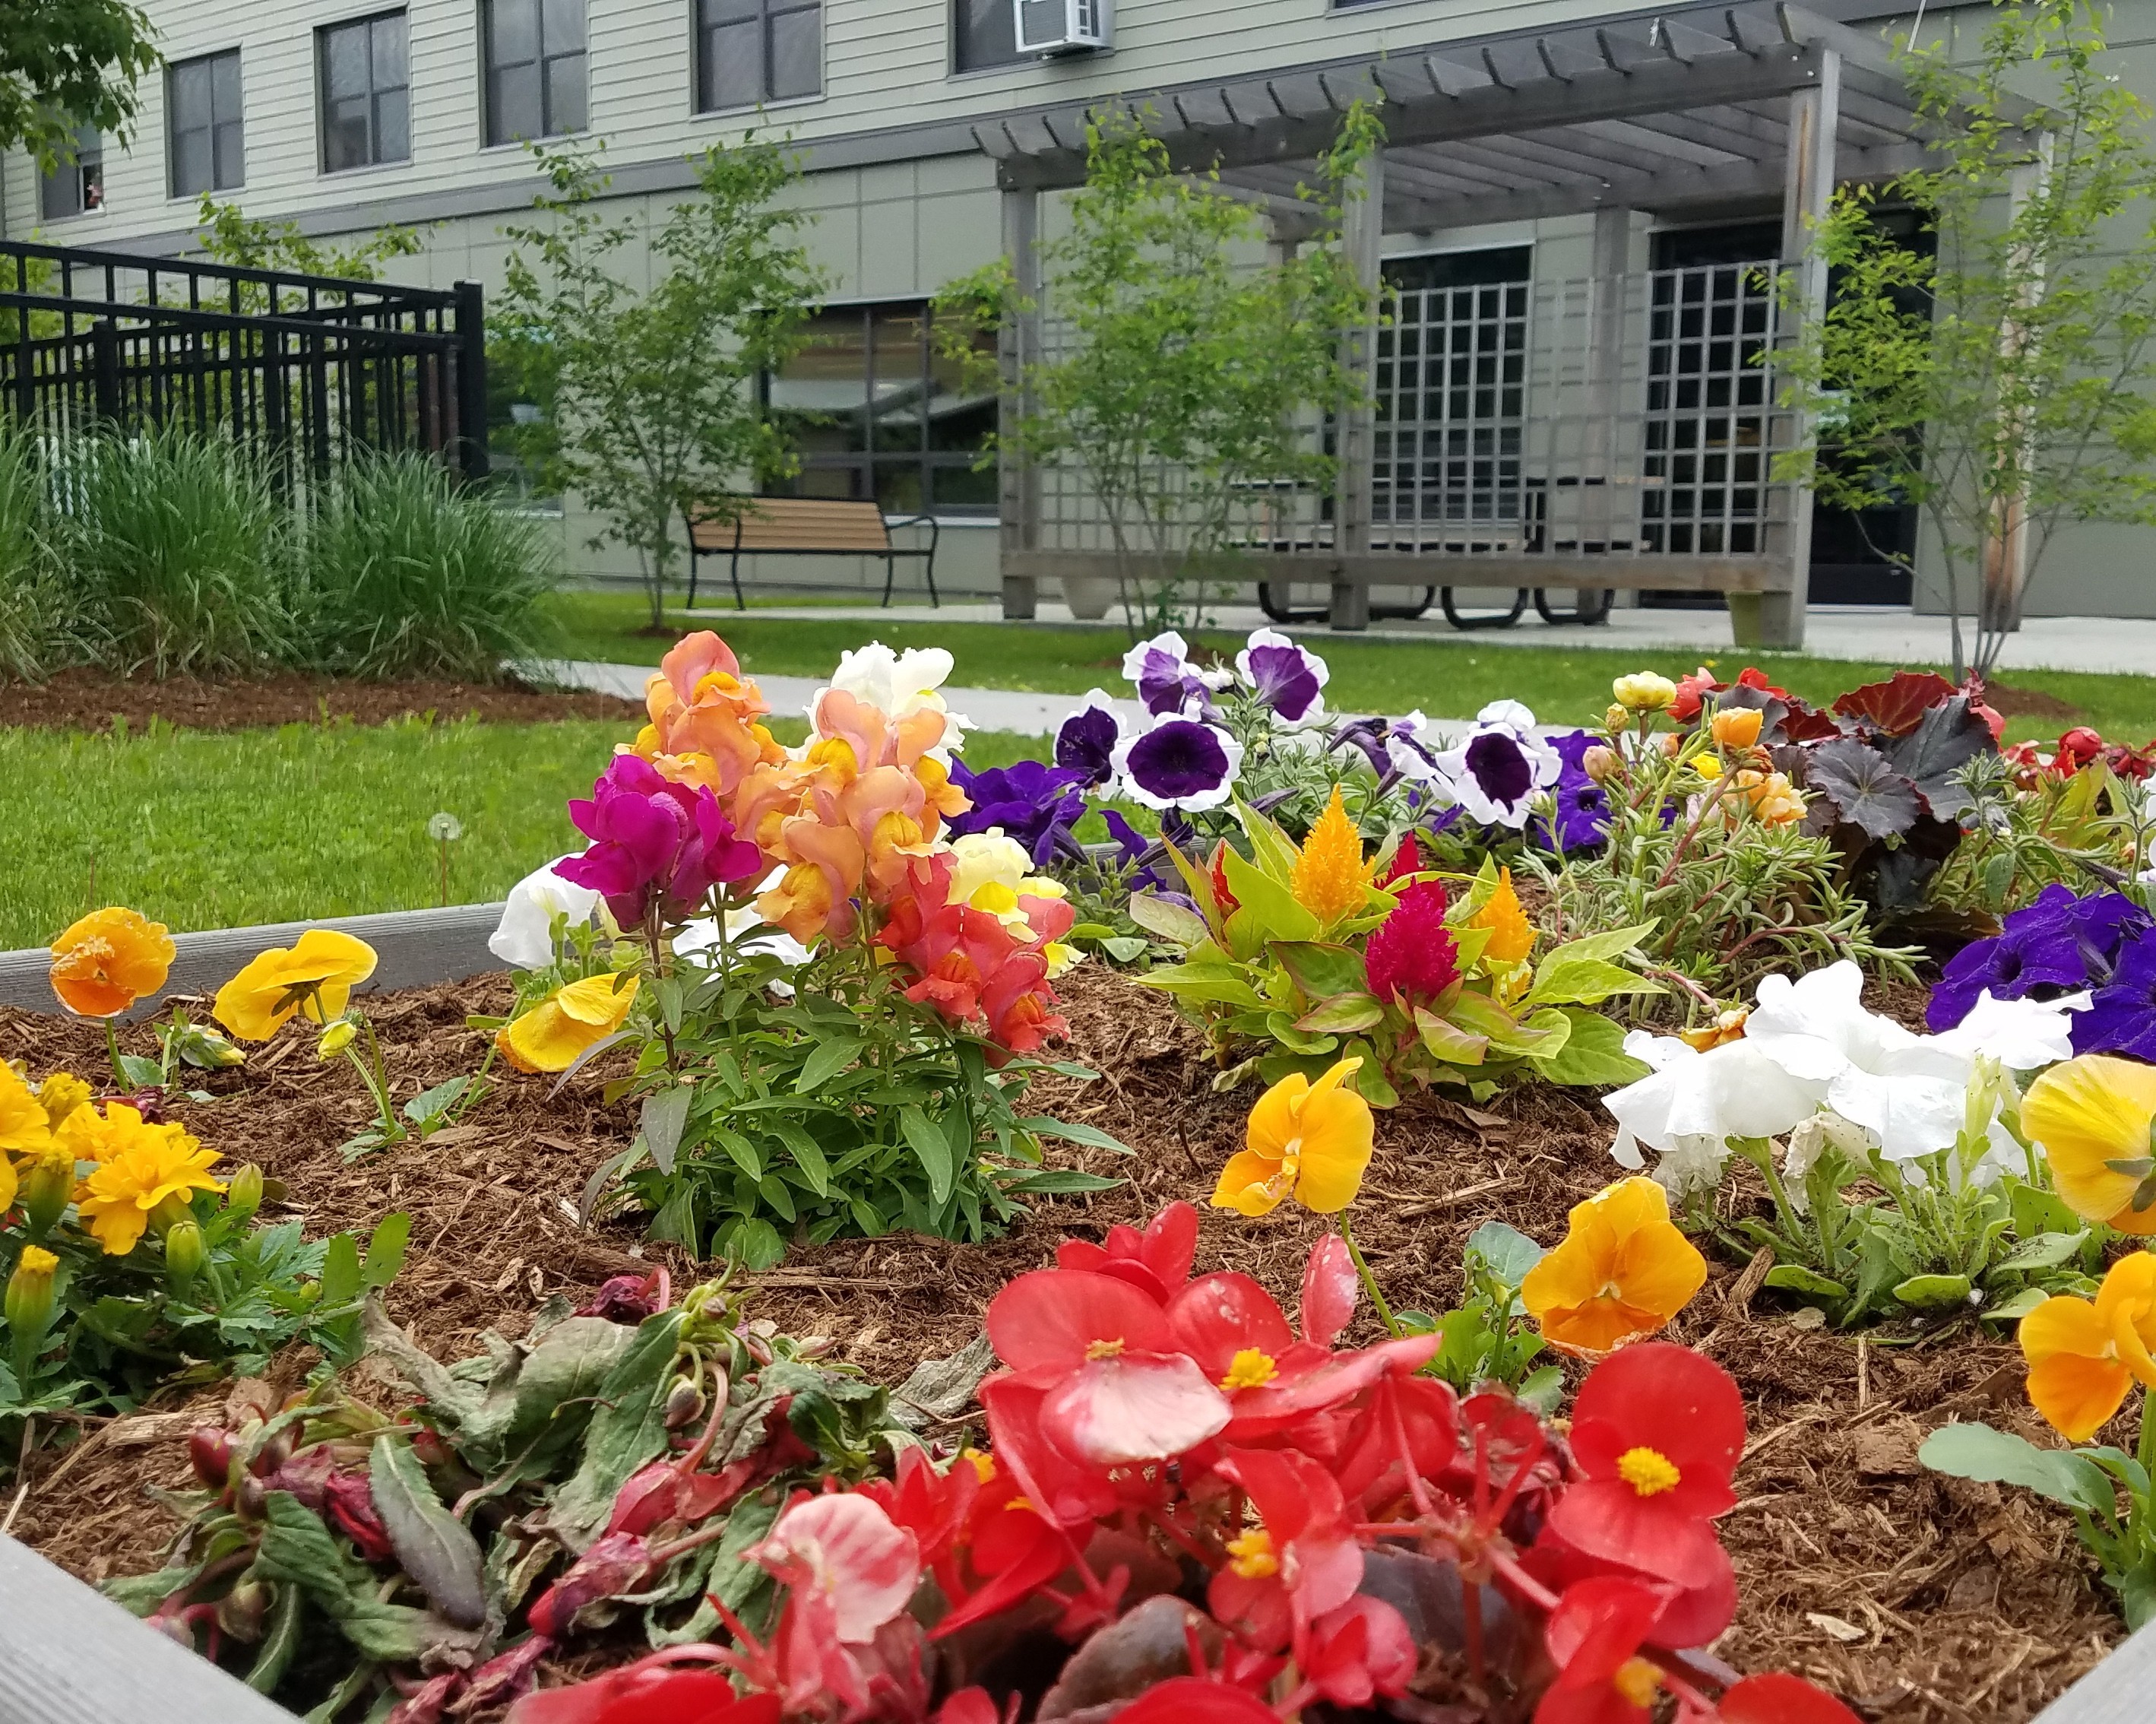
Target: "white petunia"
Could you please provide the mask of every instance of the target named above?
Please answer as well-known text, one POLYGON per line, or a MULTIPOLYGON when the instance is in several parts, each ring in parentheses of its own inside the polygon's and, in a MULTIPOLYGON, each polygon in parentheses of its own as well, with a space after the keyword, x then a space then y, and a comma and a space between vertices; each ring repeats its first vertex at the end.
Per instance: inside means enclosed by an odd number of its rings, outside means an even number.
POLYGON ((594 920, 609 934, 619 933, 598 892, 567 881, 554 872, 556 862, 550 862, 524 877, 509 893, 501 919, 487 942, 490 951, 513 967, 528 970, 542 968, 556 961, 552 929, 555 916, 564 916, 571 926, 581 926, 594 920))
POLYGON ((1824 1097, 1824 1086, 1794 1078, 1742 1037, 1702 1052, 1681 1040, 1635 1030, 1625 1037, 1625 1052, 1655 1068, 1651 1074, 1606 1096, 1604 1103, 1620 1126, 1611 1154, 1621 1165, 1635 1169, 1644 1166, 1643 1146, 1656 1150, 1662 1158, 1655 1176, 1676 1194, 1718 1181, 1729 1137, 1770 1138, 1786 1133, 1817 1110, 1824 1097))
POLYGON ((2031 1072, 2072 1057, 2071 1014, 2088 1009, 2093 997, 2087 991, 2046 1001, 2029 998, 1998 1000, 1987 987, 1958 1025, 1928 1039, 1933 1044, 1964 1055, 1991 1058, 2011 1072, 2031 1072))

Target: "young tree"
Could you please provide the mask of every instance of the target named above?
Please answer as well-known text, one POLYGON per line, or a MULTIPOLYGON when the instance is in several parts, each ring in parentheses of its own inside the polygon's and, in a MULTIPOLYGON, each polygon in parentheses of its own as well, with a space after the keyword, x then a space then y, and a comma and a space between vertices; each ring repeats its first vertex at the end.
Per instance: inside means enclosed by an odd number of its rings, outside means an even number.
POLYGON ((418 255, 424 250, 423 230, 404 224, 388 224, 345 245, 322 244, 306 236, 294 222, 249 217, 237 202, 219 203, 210 193, 203 193, 197 212, 201 231, 199 254, 209 261, 238 268, 286 272, 362 281, 379 280, 382 265, 396 258, 418 255))
POLYGON ((1988 673, 2020 615, 2028 586, 2059 526, 2068 522, 2156 522, 2156 152, 2150 149, 2148 107, 2100 65, 2105 37, 2093 0, 2030 0, 1999 8, 1973 65, 1952 65, 1943 44, 1901 56, 1922 121, 1933 131, 1927 166, 1882 184, 1844 188, 1815 236, 1836 280, 1829 311, 1774 362, 1785 382, 1784 401, 1820 414, 1821 450, 1782 458, 1780 475, 1810 481, 1821 501, 1853 511, 1914 503, 1931 531, 1952 626, 1955 672, 1988 673), (1920 211, 1931 245, 1892 238, 1874 218, 1883 205, 1920 211), (1974 651, 1965 655, 1962 616, 1974 610, 1974 651), (2023 92, 2034 81, 2050 92, 2034 102, 2023 92))
POLYGON ((791 451, 761 403, 758 379, 798 349, 806 315, 828 285, 793 235, 810 217, 773 203, 798 171, 783 148, 752 136, 738 147, 716 146, 701 159, 698 198, 676 205, 649 239, 651 286, 639 286, 619 255, 645 230, 634 215, 608 219, 595 202, 607 183, 590 154, 575 147, 533 148, 552 188, 536 200, 547 223, 506 229, 521 249, 510 255, 501 322, 504 355, 552 402, 553 415, 519 451, 541 459, 551 481, 576 492, 607 522, 593 549, 612 538, 638 553, 653 630, 664 630, 664 594, 683 552, 675 530, 691 507, 724 522, 739 515, 743 484, 792 471, 791 451))
MULTIPOLYGON (((1178 589, 1230 553, 1239 510, 1260 486, 1331 489, 1338 466, 1314 431, 1315 414, 1358 403, 1367 390, 1346 353, 1342 334, 1371 322, 1372 298, 1337 243, 1351 183, 1383 133, 1372 108, 1357 103, 1305 198, 1320 210, 1319 229, 1293 258, 1253 267, 1235 255, 1266 237, 1260 212, 1217 188, 1217 174, 1174 175, 1166 147, 1125 109, 1108 109, 1088 120, 1088 182, 1070 201, 1068 232, 1040 246, 1045 315, 1062 325, 1057 352, 1026 356, 1014 394, 1024 405, 996 437, 995 451, 1039 466, 1068 460, 1080 468, 1110 527, 1125 619, 1134 632, 1173 616, 1178 589), (1149 592, 1140 572, 1162 572, 1149 592)), ((1021 295, 1008 259, 947 286, 938 298, 936 328, 946 354, 993 377, 974 332, 1044 309, 1021 295)))
POLYGON ((49 172, 73 157, 76 129, 86 125, 124 141, 131 132, 140 105, 136 81, 160 61, 148 18, 126 0, 0 0, 0 149, 21 145, 49 172))

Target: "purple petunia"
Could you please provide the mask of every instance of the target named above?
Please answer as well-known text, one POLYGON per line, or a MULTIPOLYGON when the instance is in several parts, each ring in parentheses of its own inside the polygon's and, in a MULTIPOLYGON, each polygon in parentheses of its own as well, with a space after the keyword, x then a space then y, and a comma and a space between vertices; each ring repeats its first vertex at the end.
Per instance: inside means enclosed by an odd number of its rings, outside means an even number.
POLYGON ((1329 668, 1323 659, 1309 652, 1277 630, 1260 629, 1250 635, 1245 647, 1237 655, 1237 668, 1256 697, 1281 720, 1292 724, 1319 722, 1323 717, 1322 689, 1329 679, 1329 668))
MULTIPOLYGON (((2030 904, 2005 918, 2000 935, 1967 945, 1946 964, 1928 1006, 1927 1025, 1936 1032, 1958 1026, 1987 988, 1996 999, 2047 998, 2086 988, 2107 989, 2116 966, 2123 967, 2125 950, 2141 942, 2152 926, 2151 918, 2133 901, 2115 892, 2081 898, 2063 884, 2053 883, 2030 904)), ((2077 1020, 2076 1046, 2082 1032, 2077 1020)))
POLYGON ((1584 763, 1588 750, 1604 741, 1597 734, 1583 730, 1563 733, 1549 739, 1562 764, 1553 792, 1554 818, 1547 821, 1537 816, 1532 831, 1536 842, 1545 848, 1568 852, 1599 845, 1606 837, 1613 813, 1606 790, 1587 774, 1584 763))
POLYGON ((2076 1053, 2104 1052, 2121 1054, 2144 1061, 2156 1062, 2156 936, 2144 929, 2121 946, 2107 983, 2096 990, 2089 1007, 2072 1019, 2072 1044, 2076 1053))
POLYGON ((1102 785, 1115 775, 1114 754, 1125 735, 1125 726, 1109 695, 1097 687, 1089 692, 1083 704, 1064 720, 1057 733, 1054 749, 1055 766, 1079 773, 1079 782, 1090 790, 1102 785))
POLYGON ((1445 787, 1470 816, 1484 823, 1518 831, 1526 826, 1536 794, 1556 782, 1562 764, 1555 749, 1532 733, 1531 715, 1515 702, 1499 702, 1486 708, 1476 729, 1459 746, 1437 756, 1435 764, 1445 787), (1514 723, 1515 709, 1525 723, 1514 723))
POLYGON ((564 879, 601 893, 617 924, 625 929, 643 926, 654 914, 679 919, 699 908, 713 888, 760 877, 765 869, 757 846, 741 839, 710 790, 670 782, 639 755, 617 754, 594 785, 593 798, 573 800, 567 805, 572 821, 593 841, 583 853, 557 862, 554 871, 564 879))
POLYGON ((1224 729, 1197 718, 1163 714, 1146 731, 1122 743, 1116 750, 1115 764, 1125 792, 1133 800, 1156 810, 1198 812, 1222 805, 1229 799, 1245 751, 1242 744, 1224 729))
POLYGON ((1214 717, 1213 692, 1224 683, 1219 676, 1202 672, 1189 660, 1188 646, 1180 634, 1170 630, 1127 650, 1122 664, 1123 675, 1132 682, 1148 712, 1156 715, 1181 713, 1194 702, 1202 717, 1214 717))
POLYGON ((1045 866, 1054 854, 1083 855, 1070 831, 1086 811, 1081 773, 1033 760, 1021 760, 1008 767, 971 771, 960 759, 953 758, 951 779, 970 799, 973 806, 947 821, 947 832, 952 838, 998 828, 1025 848, 1036 866, 1045 866))

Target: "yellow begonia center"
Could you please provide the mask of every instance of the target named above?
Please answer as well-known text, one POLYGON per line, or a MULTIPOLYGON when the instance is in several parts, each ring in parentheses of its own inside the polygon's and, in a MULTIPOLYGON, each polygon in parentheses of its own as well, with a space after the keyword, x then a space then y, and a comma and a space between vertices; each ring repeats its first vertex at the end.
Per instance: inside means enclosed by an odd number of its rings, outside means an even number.
POLYGON ((1223 1391, 1231 1392, 1242 1389, 1260 1387, 1273 1380, 1277 1376, 1277 1366, 1274 1357, 1253 1346, 1240 1350, 1235 1355, 1228 1371, 1219 1385, 1223 1391))
POLYGON ((1227 1548, 1232 1570, 1240 1577, 1254 1579, 1270 1577, 1278 1572, 1280 1564, 1269 1532, 1260 1527, 1229 1541, 1227 1548))
POLYGON ((1125 1350, 1126 1343, 1122 1337, 1110 1339, 1098 1339, 1089 1343, 1086 1350, 1086 1356, 1089 1361, 1120 1356, 1125 1350))
POLYGON ((995 1463, 991 1456, 981 1451, 969 1449, 964 1452, 966 1459, 970 1461, 980 1483, 985 1485, 995 1475, 995 1463))
POLYGON ((1645 1659, 1635 1657, 1626 1660, 1615 1672, 1611 1680, 1619 1692, 1633 1706, 1642 1708, 1650 1706, 1661 1685, 1661 1673, 1657 1666, 1645 1659))
POLYGON ((1004 1506, 1005 1511, 1017 1511, 1032 1513, 1037 1512, 1028 1497, 1020 1495, 1007 1500, 1004 1506))
POLYGON ((1662 1494, 1676 1488, 1682 1478, 1679 1469, 1663 1454, 1651 1447, 1640 1446, 1626 1451, 1618 1460, 1618 1474, 1642 1498, 1662 1494))

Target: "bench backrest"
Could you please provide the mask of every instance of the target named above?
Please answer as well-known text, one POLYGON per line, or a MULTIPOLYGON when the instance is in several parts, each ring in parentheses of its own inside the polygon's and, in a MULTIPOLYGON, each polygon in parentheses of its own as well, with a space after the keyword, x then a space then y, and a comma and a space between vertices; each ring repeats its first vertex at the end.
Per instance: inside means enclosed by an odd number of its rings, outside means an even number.
POLYGON ((874 501, 817 498, 760 497, 748 501, 738 523, 739 539, 735 522, 692 516, 690 536, 700 551, 772 551, 885 553, 891 544, 880 506, 874 501))

